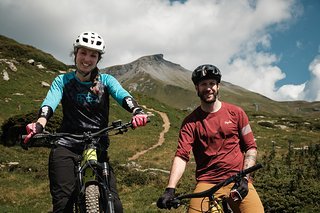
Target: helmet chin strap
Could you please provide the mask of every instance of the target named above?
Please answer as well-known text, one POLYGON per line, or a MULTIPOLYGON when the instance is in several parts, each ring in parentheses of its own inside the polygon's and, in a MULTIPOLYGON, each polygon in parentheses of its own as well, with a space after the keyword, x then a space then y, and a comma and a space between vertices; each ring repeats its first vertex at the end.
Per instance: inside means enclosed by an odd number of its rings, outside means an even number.
POLYGON ((83 77, 86 77, 91 74, 92 71, 88 72, 89 73, 84 73, 84 72, 78 69, 77 68, 77 72, 83 77))

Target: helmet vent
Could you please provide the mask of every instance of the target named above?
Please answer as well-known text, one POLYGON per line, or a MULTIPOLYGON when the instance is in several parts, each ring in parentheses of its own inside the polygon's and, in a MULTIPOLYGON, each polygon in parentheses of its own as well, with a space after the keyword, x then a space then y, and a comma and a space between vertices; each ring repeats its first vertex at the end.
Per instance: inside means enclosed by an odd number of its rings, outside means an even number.
POLYGON ((219 69, 213 65, 207 64, 203 65, 198 66, 193 72, 192 75, 192 80, 195 85, 199 83, 201 80, 208 79, 216 79, 219 84, 221 80, 221 73, 219 69))
POLYGON ((94 50, 96 50, 101 54, 105 53, 104 52, 105 47, 105 43, 102 38, 101 36, 94 32, 84 32, 79 35, 74 44, 74 48, 84 47, 87 48, 94 50))

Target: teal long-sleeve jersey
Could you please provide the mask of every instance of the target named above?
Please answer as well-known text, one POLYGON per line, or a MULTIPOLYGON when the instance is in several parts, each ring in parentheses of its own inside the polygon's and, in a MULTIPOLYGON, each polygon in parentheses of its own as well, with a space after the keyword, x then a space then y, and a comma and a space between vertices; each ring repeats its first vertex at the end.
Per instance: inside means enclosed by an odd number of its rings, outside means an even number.
POLYGON ((108 74, 99 74, 98 81, 99 85, 95 85, 97 82, 81 82, 76 76, 76 72, 72 72, 60 75, 55 78, 41 106, 41 107, 48 106, 54 111, 61 101, 63 113, 63 118, 59 132, 80 133, 87 131, 94 131, 108 126, 109 108, 110 103, 109 99, 110 95, 124 108, 130 112, 132 112, 134 107, 136 107, 136 103, 132 97, 120 84, 114 77, 108 74), (91 90, 93 86, 98 89, 96 93, 91 90), (134 105, 131 105, 133 101, 134 105))

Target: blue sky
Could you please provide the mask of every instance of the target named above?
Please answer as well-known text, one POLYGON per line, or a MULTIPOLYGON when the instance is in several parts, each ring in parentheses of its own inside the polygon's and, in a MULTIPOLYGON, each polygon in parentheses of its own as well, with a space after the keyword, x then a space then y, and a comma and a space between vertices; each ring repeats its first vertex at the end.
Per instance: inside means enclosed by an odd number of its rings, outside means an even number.
POLYGON ((287 84, 289 83, 300 84, 310 79, 310 74, 308 71, 308 66, 315 56, 320 53, 320 1, 316 0, 303 0, 303 13, 291 24, 287 30, 277 32, 273 34, 272 45, 271 51, 274 51, 277 55, 281 55, 281 60, 279 61, 279 65, 287 75, 285 79, 279 81, 277 85, 287 84))
POLYGON ((96 31, 106 40, 107 48, 106 53, 99 64, 99 68, 132 62, 142 56, 162 53, 165 59, 178 64, 191 71, 201 64, 210 63, 219 67, 222 72, 224 80, 261 94, 274 100, 281 101, 303 100, 308 101, 320 101, 320 0, 187 0, 182 1, 164 0, 97 0, 93 2, 85 0, 57 0, 53 1, 45 0, 0 0, 0 33, 19 42, 30 45, 51 54, 59 60, 67 64, 72 64, 74 59, 70 56, 73 41, 83 31, 96 31))

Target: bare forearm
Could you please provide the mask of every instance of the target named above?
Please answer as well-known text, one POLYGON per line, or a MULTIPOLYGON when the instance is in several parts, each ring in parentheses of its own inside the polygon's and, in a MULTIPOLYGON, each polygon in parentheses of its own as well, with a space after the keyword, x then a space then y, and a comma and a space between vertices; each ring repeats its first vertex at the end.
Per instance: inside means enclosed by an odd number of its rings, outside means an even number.
MULTIPOLYGON (((255 149, 252 149, 248 150, 245 154, 244 164, 244 168, 242 169, 246 169, 251 167, 255 165, 256 163, 257 154, 257 150, 255 149)), ((248 176, 249 178, 249 175, 248 176)))
POLYGON ((176 186, 178 182, 181 178, 185 170, 187 162, 185 161, 179 157, 175 157, 173 161, 173 162, 170 174, 168 185, 167 187, 172 188, 176 188, 176 186))
POLYGON ((45 128, 47 121, 47 119, 43 117, 39 117, 41 118, 38 118, 37 122, 39 122, 43 127, 44 128, 45 128))

